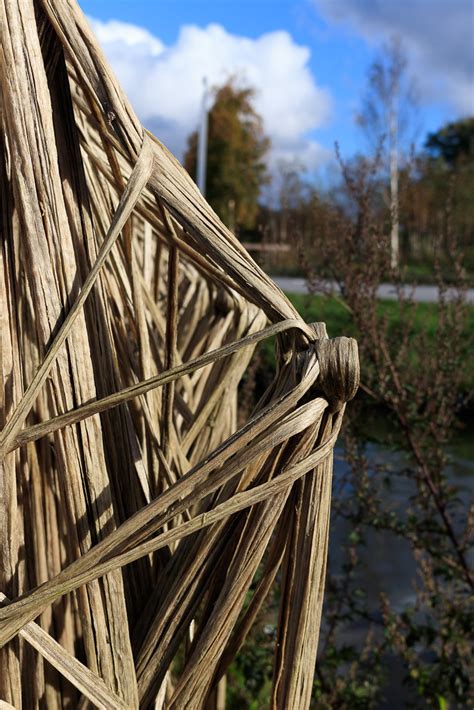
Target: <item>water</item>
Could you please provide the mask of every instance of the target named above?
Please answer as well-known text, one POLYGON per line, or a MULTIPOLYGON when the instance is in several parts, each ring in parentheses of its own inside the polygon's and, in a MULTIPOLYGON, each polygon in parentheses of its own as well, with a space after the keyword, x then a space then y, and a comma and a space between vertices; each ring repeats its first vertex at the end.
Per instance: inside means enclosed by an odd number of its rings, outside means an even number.
MULTIPOLYGON (((365 545, 360 548, 360 562, 353 587, 363 590, 369 614, 375 621, 376 635, 382 632, 380 608, 380 593, 385 592, 393 609, 398 612, 415 602, 416 565, 410 546, 404 539, 390 532, 380 531, 373 528, 364 528, 365 545)), ((415 490, 414 483, 405 477, 390 475, 390 471, 400 471, 408 465, 405 451, 392 449, 380 443, 371 442, 366 444, 366 454, 372 469, 381 465, 387 470, 382 473, 375 473, 373 480, 379 491, 384 507, 403 515, 415 490), (389 475, 391 487, 378 486, 377 478, 389 475)), ((474 438, 468 429, 448 449, 449 462, 447 472, 449 483, 456 487, 465 511, 474 497, 474 438)), ((385 664, 388 674, 388 684, 384 694, 391 702, 383 701, 378 706, 378 710, 385 710, 406 707, 409 691, 403 683, 405 672, 400 662, 388 657, 385 664)), ((342 574, 342 566, 346 559, 343 549, 352 528, 350 523, 342 518, 334 516, 332 521, 329 554, 329 574, 342 574)), ((363 621, 347 623, 338 636, 338 642, 362 648, 369 629, 369 622, 363 621)), ((337 447, 335 452, 334 485, 335 494, 348 469, 341 448, 337 447)), ((348 498, 354 493, 350 487, 345 487, 342 492, 343 500, 348 498)))
MULTIPOLYGON (((370 528, 365 528, 365 545, 361 551, 361 563, 358 584, 366 592, 369 608, 376 611, 381 590, 386 593, 395 610, 399 611, 414 599, 414 585, 416 573, 416 567, 410 547, 402 538, 390 532, 380 531, 370 528)), ((374 485, 378 476, 387 476, 392 484, 388 487, 376 485, 382 499, 384 508, 402 515, 407 508, 410 498, 416 491, 415 484, 406 477, 390 475, 390 471, 399 471, 407 466, 407 457, 404 451, 392 449, 380 443, 371 442, 366 445, 366 454, 371 468, 383 466, 387 472, 374 475, 374 485)), ((474 438, 467 432, 456 440, 448 449, 449 463, 447 467, 448 482, 459 490, 458 496, 465 504, 465 509, 474 498, 474 438)), ((329 571, 338 573, 344 560, 341 548, 351 531, 351 524, 339 516, 334 522, 331 530, 329 571)), ((347 471, 347 464, 344 460, 343 450, 337 446, 335 453, 334 482, 335 488, 347 471)), ((343 495, 350 496, 352 490, 346 489, 343 495)))

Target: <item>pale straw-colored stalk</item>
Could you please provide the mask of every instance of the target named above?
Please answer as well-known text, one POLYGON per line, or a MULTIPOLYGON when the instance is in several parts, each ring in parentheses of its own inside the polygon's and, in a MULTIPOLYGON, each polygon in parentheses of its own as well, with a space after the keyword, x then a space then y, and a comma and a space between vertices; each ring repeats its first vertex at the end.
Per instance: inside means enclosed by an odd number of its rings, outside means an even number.
POLYGON ((0 607, 0 700, 6 707, 223 708, 226 670, 245 640, 274 584, 281 586, 271 707, 309 708, 321 617, 328 538, 333 450, 347 400, 355 394, 359 377, 356 343, 348 338, 328 339, 323 324, 307 325, 282 293, 220 221, 181 166, 156 138, 144 131, 113 75, 74 0, 0 0, 0 172, 1 217, 0 222, 0 504, 1 526, 0 607), (277 376, 246 424, 238 429, 238 387, 259 341, 277 337, 277 376))

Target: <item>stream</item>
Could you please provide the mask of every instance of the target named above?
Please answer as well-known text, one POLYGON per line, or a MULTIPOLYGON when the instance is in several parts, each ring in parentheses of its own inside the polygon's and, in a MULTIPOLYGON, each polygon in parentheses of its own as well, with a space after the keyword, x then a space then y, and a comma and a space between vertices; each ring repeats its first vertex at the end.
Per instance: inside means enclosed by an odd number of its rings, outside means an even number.
MULTIPOLYGON (((366 527, 364 531, 365 545, 359 546, 360 562, 353 587, 363 590, 370 615, 376 620, 381 620, 379 605, 379 596, 382 591, 387 595, 393 610, 400 612, 415 601, 416 565, 409 544, 393 533, 366 527)), ((403 514, 409 504, 409 500, 415 491, 414 482, 405 477, 390 475, 390 471, 401 471, 407 464, 407 456, 403 450, 396 450, 380 443, 367 442, 365 452, 371 467, 383 465, 386 470, 381 474, 374 473, 374 485, 377 485, 376 476, 388 476, 391 483, 388 487, 380 486, 380 494, 384 507, 403 514)), ((447 449, 449 459, 447 474, 449 483, 457 488, 466 510, 474 497, 474 437, 467 426, 462 434, 457 437, 447 449)), ((384 691, 385 698, 390 698, 378 704, 378 710, 393 710, 406 707, 408 696, 407 688, 402 684, 405 672, 400 663, 386 657, 387 685, 384 691)), ((331 524, 328 569, 330 574, 340 575, 345 558, 342 547, 351 531, 351 523, 338 516, 333 516, 331 524)), ((362 621, 347 624, 338 635, 338 643, 352 645, 362 649, 369 627, 368 622, 362 621)), ((333 490, 340 497, 349 497, 353 491, 346 485, 341 494, 338 487, 348 470, 342 447, 337 446, 335 452, 334 477, 333 490)), ((471 554, 470 564, 474 564, 474 555, 471 554)))

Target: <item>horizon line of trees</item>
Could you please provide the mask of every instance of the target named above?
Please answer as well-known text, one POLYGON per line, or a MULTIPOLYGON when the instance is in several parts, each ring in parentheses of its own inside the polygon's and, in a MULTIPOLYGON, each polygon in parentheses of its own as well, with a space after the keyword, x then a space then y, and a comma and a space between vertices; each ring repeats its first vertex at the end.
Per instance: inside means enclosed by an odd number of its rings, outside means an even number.
MULTIPOLYGON (((272 180, 265 160, 271 144, 253 104, 255 93, 251 87, 240 85, 234 77, 213 90, 213 102, 208 115, 208 149, 206 179, 206 197, 224 223, 245 241, 278 243, 306 239, 328 221, 323 212, 336 212, 348 219, 358 220, 349 187, 363 175, 369 176, 371 199, 376 201, 380 214, 385 213, 385 230, 388 234, 389 270, 398 270, 400 266, 432 265, 436 254, 444 253, 439 238, 441 221, 446 218, 448 200, 451 225, 465 254, 468 272, 474 271, 474 208, 471 197, 474 186, 474 116, 443 124, 438 131, 428 133, 421 150, 415 151, 412 142, 418 107, 416 87, 408 75, 406 62, 400 43, 394 40, 380 51, 369 69, 367 87, 356 120, 366 138, 368 151, 356 155, 342 165, 337 146, 336 153, 341 170, 339 180, 324 189, 318 188, 299 167, 289 164, 280 166, 278 195, 272 206, 262 201, 262 191, 272 180)), ((198 134, 196 130, 189 137, 183 163, 192 177, 196 177, 198 134)), ((293 254, 276 265, 276 269, 298 270, 293 254)))

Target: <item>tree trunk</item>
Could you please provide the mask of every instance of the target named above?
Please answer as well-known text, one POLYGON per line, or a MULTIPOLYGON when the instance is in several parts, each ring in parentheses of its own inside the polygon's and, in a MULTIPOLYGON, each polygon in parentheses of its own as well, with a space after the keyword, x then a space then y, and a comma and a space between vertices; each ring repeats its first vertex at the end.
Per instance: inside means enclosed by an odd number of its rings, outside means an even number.
POLYGON ((399 88, 397 79, 395 79, 393 86, 390 107, 389 125, 390 131, 390 199, 391 221, 391 234, 390 243, 391 257, 390 261, 392 269, 397 269, 399 265, 399 208, 398 185, 398 123, 397 108, 399 88))

